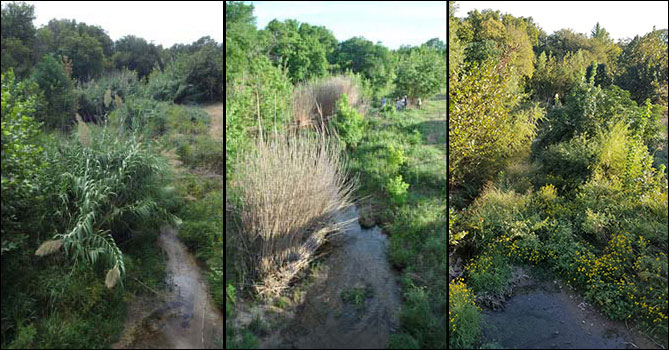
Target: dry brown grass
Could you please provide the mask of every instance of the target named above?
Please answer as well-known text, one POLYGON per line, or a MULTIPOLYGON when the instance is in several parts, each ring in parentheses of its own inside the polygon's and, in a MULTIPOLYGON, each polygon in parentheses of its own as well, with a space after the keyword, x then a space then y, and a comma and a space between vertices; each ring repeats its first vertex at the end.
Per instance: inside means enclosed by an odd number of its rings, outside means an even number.
POLYGON ((234 209, 239 217, 240 227, 235 231, 233 240, 243 258, 243 269, 246 275, 255 281, 255 291, 262 297, 277 297, 296 274, 309 263, 317 249, 324 243, 328 234, 349 223, 335 222, 334 213, 350 205, 354 181, 347 180, 346 166, 338 143, 330 143, 319 137, 293 134, 281 134, 258 145, 256 151, 243 154, 239 157, 238 173, 233 181, 234 190, 240 198, 234 209))
POLYGON ((292 102, 294 121, 300 126, 319 124, 321 115, 325 118, 334 114, 337 101, 344 92, 349 96, 349 102, 353 107, 360 108, 362 104, 362 97, 359 89, 354 80, 349 77, 343 76, 335 76, 299 85, 294 89, 292 102))

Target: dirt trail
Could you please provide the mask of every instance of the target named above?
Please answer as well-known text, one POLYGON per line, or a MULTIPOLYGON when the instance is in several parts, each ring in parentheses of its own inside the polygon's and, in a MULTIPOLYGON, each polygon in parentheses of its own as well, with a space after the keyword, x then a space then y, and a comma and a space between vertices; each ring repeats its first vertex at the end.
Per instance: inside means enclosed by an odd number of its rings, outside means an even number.
POLYGON ((200 269, 192 255, 187 252, 187 248, 179 240, 176 235, 176 230, 170 227, 164 227, 158 239, 158 243, 168 256, 167 269, 169 290, 163 296, 151 299, 145 298, 136 299, 131 303, 126 319, 126 328, 120 341, 112 348, 123 349, 154 349, 163 348, 186 349, 207 349, 222 348, 223 326, 223 316, 215 305, 208 292, 207 282, 202 275, 200 269))
POLYGON ((218 139, 223 139, 223 103, 217 103, 201 107, 209 114, 211 119, 210 122, 210 134, 213 138, 218 139))

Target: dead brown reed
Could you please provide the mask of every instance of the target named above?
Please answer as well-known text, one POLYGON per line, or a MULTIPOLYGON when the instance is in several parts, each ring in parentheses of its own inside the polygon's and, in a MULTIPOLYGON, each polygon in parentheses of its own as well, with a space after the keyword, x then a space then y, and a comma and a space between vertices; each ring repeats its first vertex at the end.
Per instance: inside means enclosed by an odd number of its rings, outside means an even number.
POLYGON ((294 121, 300 126, 302 126, 320 123, 320 112, 325 119, 334 114, 337 100, 345 93, 348 95, 350 104, 358 109, 362 103, 362 97, 358 86, 352 78, 345 76, 334 76, 298 85, 294 90, 293 95, 293 113, 294 121))
POLYGON ((284 132, 259 144, 255 151, 242 154, 239 158, 238 172, 232 185, 240 197, 236 209, 241 227, 236 231, 234 239, 244 258, 244 269, 247 275, 256 281, 255 290, 262 297, 277 297, 296 274, 309 263, 317 249, 324 243, 328 234, 348 224, 334 221, 334 214, 350 205, 354 182, 347 179, 346 165, 338 142, 331 143, 321 137, 294 133, 288 134, 284 132))

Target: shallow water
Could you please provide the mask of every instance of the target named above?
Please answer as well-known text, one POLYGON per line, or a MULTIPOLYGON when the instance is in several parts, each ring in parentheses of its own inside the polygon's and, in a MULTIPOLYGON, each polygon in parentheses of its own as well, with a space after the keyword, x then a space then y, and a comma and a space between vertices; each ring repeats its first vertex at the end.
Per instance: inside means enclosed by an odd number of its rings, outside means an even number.
POLYGON ((362 229, 357 221, 358 211, 355 206, 341 213, 337 219, 341 221, 352 220, 351 224, 339 234, 331 238, 332 251, 324 263, 325 268, 320 278, 307 293, 304 303, 299 306, 291 323, 282 330, 280 337, 273 337, 270 343, 262 346, 273 348, 386 348, 390 333, 398 327, 398 313, 401 303, 401 296, 396 274, 390 266, 387 255, 388 237, 382 233, 380 228, 362 229), (342 301, 341 292, 353 288, 370 288, 374 293, 359 306, 342 301))
POLYGON ((556 283, 550 282, 533 283, 523 288, 507 301, 503 311, 484 311, 482 326, 485 342, 494 343, 505 348, 540 348, 549 349, 553 348, 568 349, 617 349, 634 348, 631 343, 641 348, 656 348, 651 342, 629 331, 624 324, 607 319, 576 295, 556 283))
POLYGON ((116 348, 155 348, 200 349, 222 348, 223 319, 221 313, 215 305, 208 292, 208 286, 193 256, 188 252, 186 246, 176 237, 176 232, 173 228, 167 227, 162 230, 157 242, 168 256, 166 270, 170 289, 160 301, 155 300, 137 299, 130 307, 128 314, 126 333, 131 333, 123 337, 125 344, 117 344, 116 348))

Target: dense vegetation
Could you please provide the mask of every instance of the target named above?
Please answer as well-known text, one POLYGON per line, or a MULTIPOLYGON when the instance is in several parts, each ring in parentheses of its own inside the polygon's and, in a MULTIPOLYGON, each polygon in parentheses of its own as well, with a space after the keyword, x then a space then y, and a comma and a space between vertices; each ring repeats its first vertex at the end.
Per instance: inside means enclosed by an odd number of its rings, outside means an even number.
POLYGON ((666 346, 667 332, 667 157, 667 28, 615 43, 597 22, 589 36, 566 29, 547 34, 530 18, 518 18, 492 10, 472 11, 464 18, 455 18, 456 4, 449 2, 449 309, 449 348, 482 346, 479 327, 479 307, 492 296, 501 295, 510 283, 512 265, 528 265, 548 271, 572 286, 610 319, 622 320, 666 346), (464 259, 464 267, 455 262, 464 259))
MULTIPOLYGON (((303 301, 302 273, 332 227, 327 225, 333 211, 348 205, 346 192, 354 185, 353 198, 367 198, 356 203, 361 208, 360 220, 381 225, 390 236, 390 262, 400 271, 403 304, 400 317, 401 330, 391 336, 389 347, 445 348, 446 315, 445 197, 446 178, 445 159, 445 43, 434 38, 419 46, 404 46, 396 51, 358 36, 339 42, 327 28, 291 20, 269 22, 263 30, 256 27, 252 5, 226 1, 226 317, 226 343, 228 347, 258 347, 259 337, 285 324, 274 325, 256 315, 251 323, 234 323, 234 319, 256 305, 271 305, 288 310, 303 301), (411 111, 395 112, 394 97, 408 95, 411 111), (414 109, 418 97, 424 101, 422 110, 414 109), (381 106, 382 97, 387 97, 387 105, 381 106)), ((364 292, 355 298, 344 292, 342 298, 360 300, 373 293, 364 292)))
POLYGON ((167 49, 147 43, 145 39, 129 36, 113 41, 102 28, 66 19, 52 21, 40 28, 34 28, 34 6, 23 3, 2 4, 2 348, 107 348, 117 340, 123 327, 126 303, 135 295, 164 287, 164 257, 156 244, 157 233, 163 224, 182 225, 182 237, 207 263, 212 294, 222 310, 222 181, 206 180, 200 175, 177 172, 172 163, 177 160, 192 169, 202 169, 222 176, 222 143, 209 137, 210 117, 199 108, 183 104, 218 102, 222 100, 222 45, 207 36, 189 45, 176 45, 167 49))

